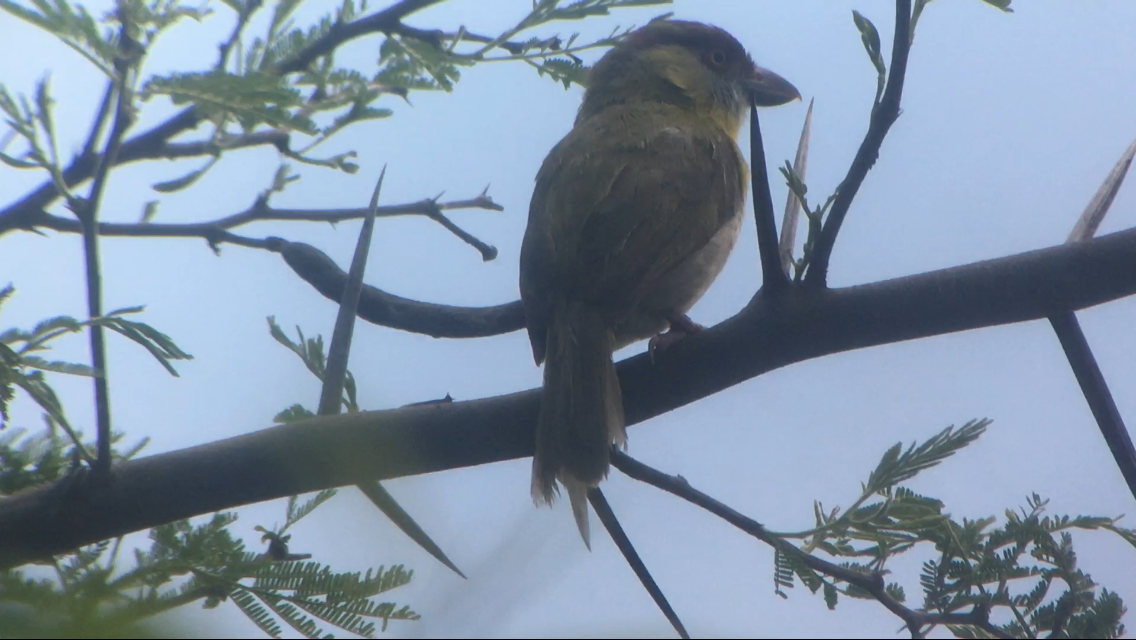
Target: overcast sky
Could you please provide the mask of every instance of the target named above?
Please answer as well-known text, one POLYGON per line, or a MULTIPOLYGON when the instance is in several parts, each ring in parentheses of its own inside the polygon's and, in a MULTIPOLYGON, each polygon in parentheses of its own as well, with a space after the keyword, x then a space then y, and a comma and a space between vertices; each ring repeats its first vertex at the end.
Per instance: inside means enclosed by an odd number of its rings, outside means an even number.
MULTIPOLYGON (((995 422, 981 441, 910 484, 916 491, 943 499, 955 518, 1000 515, 1034 491, 1052 499, 1050 513, 1113 516, 1136 510, 1047 322, 1039 321, 839 354, 778 370, 629 430, 630 454, 691 483, 778 531, 811 527, 813 500, 848 505, 883 452, 895 442, 926 439, 948 425, 986 416, 995 422)), ((976 0, 931 3, 919 24, 900 117, 850 213, 832 260, 832 286, 867 283, 1059 244, 1123 150, 1136 136, 1136 3, 1126 0, 1016 2, 1012 16, 976 0)), ((342 570, 403 563, 416 571, 414 583, 390 595, 423 615, 421 622, 392 624, 392 637, 673 636, 669 626, 596 522, 591 554, 581 544, 567 506, 537 510, 529 499, 529 459, 388 482, 392 493, 470 577, 463 582, 411 543, 352 487, 295 529, 292 546, 342 570)), ((569 130, 580 97, 516 62, 467 69, 453 93, 414 93, 411 106, 391 97, 392 119, 358 126, 321 149, 324 154, 356 149, 362 169, 354 176, 310 168, 273 205, 306 208, 364 206, 385 163, 384 204, 434 197, 472 198, 487 185, 505 212, 455 212, 453 220, 501 251, 492 263, 426 218, 382 219, 376 227, 366 281, 388 291, 428 301, 481 306, 516 300, 519 250, 534 176, 547 151, 569 130)), ((151 437, 150 454, 182 448, 268 427, 274 413, 296 402, 317 406, 318 384, 295 356, 270 339, 264 317, 329 338, 337 307, 304 283, 274 254, 228 245, 217 258, 200 239, 104 239, 104 309, 146 304, 145 319, 197 357, 170 378, 143 350, 112 335, 109 350, 114 425, 134 438, 151 437)), ((834 613, 801 586, 785 601, 773 594, 772 550, 703 511, 615 473, 603 488, 631 539, 693 635, 703 637, 892 637, 901 623, 876 602, 843 601, 834 613)), ((850 16, 854 7, 876 22, 889 55, 894 5, 886 0, 677 1, 676 16, 716 23, 732 31, 760 63, 796 83, 806 100, 762 114, 768 161, 774 167, 793 155, 809 98, 816 99, 808 184, 818 199, 838 185, 865 130, 877 81, 850 16)), ((540 385, 524 332, 477 340, 438 340, 359 322, 350 361, 364 409, 383 409, 451 394, 457 400, 494 396, 540 385)), ((23 233, 0 239, 0 285, 11 281, 19 291, 5 306, 0 328, 29 325, 55 314, 85 315, 80 240, 73 235, 23 233)), ((50 71, 64 152, 80 147, 105 82, 76 53, 7 14, 0 14, 8 55, 0 58, 0 80, 13 91, 33 93, 36 80, 50 71)), ((242 210, 264 189, 281 161, 274 149, 229 154, 196 188, 163 198, 157 222, 202 221, 242 210)), ((1136 423, 1136 301, 1128 298, 1078 314, 1123 415, 1136 423)), ((148 72, 203 69, 235 19, 220 2, 214 16, 177 27, 151 55, 148 72)), ((751 221, 724 272, 691 316, 709 326, 739 311, 761 282, 751 221)), ((453 0, 407 20, 416 27, 500 32, 529 10, 530 0, 453 0)), ((201 165, 194 160, 135 165, 112 173, 101 217, 135 222, 157 181, 173 179, 201 165)), ((1081 566, 1097 581, 1136 603, 1136 551, 1108 533, 1076 535, 1081 566)), ((347 266, 360 228, 358 224, 256 224, 240 232, 309 242, 347 266)), ((217 612, 190 612, 204 634, 254 636, 259 632, 228 603, 217 612)), ((617 25, 640 24, 662 9, 648 8, 537 31, 602 35, 617 25)), ((54 381, 76 425, 93 425, 89 382, 55 376, 54 381)), ((252 526, 283 522, 284 500, 241 509, 234 530, 259 549, 252 526)), ((0 203, 7 205, 41 182, 42 174, 0 169, 0 203)), ((1119 194, 1102 234, 1136 225, 1136 183, 1119 194)), ((922 603, 915 557, 891 565, 914 607, 922 603)), ((379 37, 345 47, 339 60, 371 71, 379 37)), ((86 361, 86 340, 76 336, 60 342, 57 357, 86 361)), ((172 113, 169 104, 156 99, 144 110, 138 132, 172 113)), ((24 400, 16 405, 16 424, 39 425, 38 412, 24 400)), ((303 25, 335 4, 311 0, 296 18, 303 25)), ((774 174, 774 203, 784 203, 786 187, 774 174)))

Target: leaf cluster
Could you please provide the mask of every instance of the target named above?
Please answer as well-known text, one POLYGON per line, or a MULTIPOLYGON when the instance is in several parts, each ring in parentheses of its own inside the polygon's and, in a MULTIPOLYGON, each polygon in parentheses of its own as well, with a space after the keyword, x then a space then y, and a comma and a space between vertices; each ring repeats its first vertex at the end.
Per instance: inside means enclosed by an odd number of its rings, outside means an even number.
MULTIPOLYGON (((925 597, 919 613, 930 618, 980 610, 989 613, 992 628, 1013 637, 1118 637, 1124 634, 1124 604, 1116 592, 1098 588, 1089 575, 1078 569, 1071 530, 1103 530, 1117 534, 1136 548, 1136 531, 1119 527, 1116 518, 1093 516, 1044 516, 1047 501, 1035 494, 1027 499, 1027 508, 1005 511, 1005 521, 998 527, 996 517, 956 520, 946 513, 943 502, 917 493, 901 485, 976 440, 990 423, 979 419, 956 429, 949 427, 922 444, 889 448, 861 488, 861 494, 848 509, 827 509, 819 502, 814 503, 815 527, 806 531, 775 534, 783 540, 800 539, 805 553, 821 552, 866 577, 889 575, 887 564, 892 558, 918 548, 934 556, 923 564, 919 580, 925 597)), ((835 608, 841 595, 863 599, 876 597, 857 585, 845 583, 814 571, 794 555, 775 551, 774 587, 781 596, 799 580, 814 593, 821 591, 829 608, 835 608)), ((958 637, 986 638, 990 630, 976 624, 947 624, 948 629, 958 637)), ((885 593, 897 603, 906 603, 907 596, 900 583, 886 583, 885 593)))

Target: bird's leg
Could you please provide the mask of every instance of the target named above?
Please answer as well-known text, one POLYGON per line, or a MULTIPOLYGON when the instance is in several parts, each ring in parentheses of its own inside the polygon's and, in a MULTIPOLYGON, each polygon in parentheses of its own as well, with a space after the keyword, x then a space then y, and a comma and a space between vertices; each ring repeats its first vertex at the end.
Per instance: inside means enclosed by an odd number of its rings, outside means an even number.
POLYGON ((653 337, 648 344, 649 353, 653 363, 656 353, 667 349, 683 339, 688 335, 700 332, 704 327, 694 322, 684 313, 673 313, 666 316, 670 326, 668 330, 653 337))

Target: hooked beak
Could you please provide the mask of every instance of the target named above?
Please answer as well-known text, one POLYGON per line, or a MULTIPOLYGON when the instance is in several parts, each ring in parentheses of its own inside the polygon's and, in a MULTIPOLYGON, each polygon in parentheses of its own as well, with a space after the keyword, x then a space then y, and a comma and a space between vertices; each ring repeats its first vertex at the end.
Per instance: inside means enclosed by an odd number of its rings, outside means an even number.
POLYGON ((787 80, 775 73, 764 68, 755 66, 753 79, 747 81, 747 86, 754 106, 769 107, 782 105, 801 98, 800 93, 796 87, 787 80))

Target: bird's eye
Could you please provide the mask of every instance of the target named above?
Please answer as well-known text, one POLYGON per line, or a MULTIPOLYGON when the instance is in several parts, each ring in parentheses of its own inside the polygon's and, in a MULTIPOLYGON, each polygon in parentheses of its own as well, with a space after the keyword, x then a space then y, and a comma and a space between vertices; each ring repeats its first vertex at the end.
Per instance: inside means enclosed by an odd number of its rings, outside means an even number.
POLYGON ((723 67, 726 63, 727 57, 724 51, 720 50, 715 50, 709 55, 709 60, 712 66, 719 68, 723 67))

